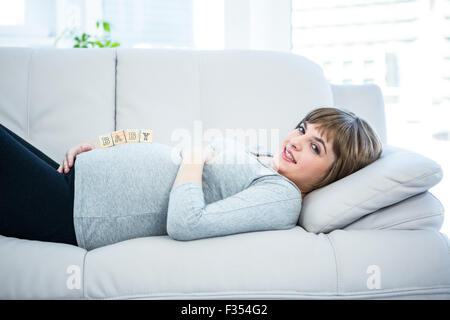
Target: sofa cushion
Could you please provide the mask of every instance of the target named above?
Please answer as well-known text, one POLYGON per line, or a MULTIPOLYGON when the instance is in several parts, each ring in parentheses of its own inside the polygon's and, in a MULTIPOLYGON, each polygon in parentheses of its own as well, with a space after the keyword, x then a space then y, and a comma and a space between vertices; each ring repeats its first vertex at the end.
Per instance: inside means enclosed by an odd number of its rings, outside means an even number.
POLYGON ((28 125, 27 100, 29 69, 32 53, 32 48, 15 48, 11 47, 0 50, 0 113, 0 123, 7 127, 23 138, 27 139, 28 135, 28 125))
POLYGON ((449 275, 450 269, 450 261, 449 248, 446 244, 445 236, 436 231, 424 230, 335 230, 327 235, 332 244, 336 256, 337 292, 340 297, 345 299, 358 294, 361 299, 370 299, 374 298, 383 299, 449 299, 450 281, 449 275), (447 279, 441 276, 446 275, 447 279))
POLYGON ((0 299, 83 299, 83 287, 84 263, 86 250, 73 245, 58 243, 22 239, 11 237, 7 237, 0 235, 0 299))
POLYGON ((391 205, 427 190, 437 184, 442 178, 443 174, 441 166, 434 161, 420 154, 387 144, 383 149, 382 155, 378 160, 350 175, 324 187, 313 191, 303 199, 303 204, 298 224, 310 232, 318 233, 323 232, 327 233, 336 229, 340 229, 361 218, 377 210, 391 205))
POLYGON ((310 233, 297 226, 291 229, 255 232, 189 241, 177 241, 165 236, 138 238, 91 250, 86 254, 84 290, 85 298, 90 299, 250 299, 256 297, 260 299, 376 299, 403 298, 413 296, 448 299, 450 284, 450 258, 447 253, 448 249, 439 233, 426 230, 359 230, 349 231, 337 230, 329 234, 318 234, 310 233), (403 272, 407 267, 410 272, 403 272))
POLYGON ((89 50, 40 48, 42 49, 33 49, 28 67, 27 112, 29 127, 29 136, 31 143, 45 153, 55 161, 60 162, 69 148, 81 142, 94 140, 100 135, 113 131, 115 127, 115 50, 106 48, 89 50))
POLYGON ((138 298, 157 299, 204 298, 211 299, 245 299, 249 297, 272 298, 291 298, 301 296, 327 296, 335 293, 336 273, 333 251, 326 235, 314 235, 297 226, 291 229, 251 232, 239 234, 188 241, 176 241, 167 236, 156 236, 133 239, 89 251, 86 257, 85 293, 87 299, 134 299, 138 298))

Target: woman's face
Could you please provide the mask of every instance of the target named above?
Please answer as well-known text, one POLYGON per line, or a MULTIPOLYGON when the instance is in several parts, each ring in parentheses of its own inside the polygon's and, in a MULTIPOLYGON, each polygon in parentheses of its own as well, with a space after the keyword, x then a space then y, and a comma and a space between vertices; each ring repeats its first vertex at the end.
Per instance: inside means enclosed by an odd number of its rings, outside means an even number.
POLYGON ((292 181, 298 186, 302 193, 302 196, 310 191, 313 185, 320 180, 334 161, 336 157, 332 149, 331 141, 327 141, 316 131, 315 124, 309 123, 301 123, 299 127, 293 130, 284 140, 273 160, 273 166, 276 171, 292 181), (295 161, 291 161, 285 154, 287 146, 295 161))

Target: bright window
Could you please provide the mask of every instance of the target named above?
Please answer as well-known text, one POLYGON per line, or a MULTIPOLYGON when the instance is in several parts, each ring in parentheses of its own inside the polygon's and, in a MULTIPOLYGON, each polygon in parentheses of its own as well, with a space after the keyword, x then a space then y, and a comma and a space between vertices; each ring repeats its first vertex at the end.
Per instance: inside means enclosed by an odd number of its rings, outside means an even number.
POLYGON ((24 7, 24 0, 0 0, 0 26, 12 26, 23 25, 24 23, 25 12, 24 7))
POLYGON ((0 46, 24 46, 69 48, 75 44, 74 37, 85 32, 94 36, 100 33, 96 28, 96 22, 103 19, 111 24, 111 40, 119 42, 122 48, 143 47, 166 48, 187 48, 207 50, 218 50, 224 48, 224 0, 88 0, 0 0, 0 46))
POLYGON ((102 0, 101 5, 101 13, 103 19, 112 23, 112 33, 115 39, 120 42, 122 47, 149 47, 207 49, 223 49, 224 41, 224 17, 224 0, 173 0, 169 1, 157 0, 102 0))
POLYGON ((114 38, 119 41, 123 47, 132 47, 138 45, 147 45, 157 47, 193 47, 193 0, 177 0, 165 1, 157 0, 133 1, 131 6, 130 1, 116 0, 102 1, 102 9, 103 19, 112 22, 113 32, 114 38))

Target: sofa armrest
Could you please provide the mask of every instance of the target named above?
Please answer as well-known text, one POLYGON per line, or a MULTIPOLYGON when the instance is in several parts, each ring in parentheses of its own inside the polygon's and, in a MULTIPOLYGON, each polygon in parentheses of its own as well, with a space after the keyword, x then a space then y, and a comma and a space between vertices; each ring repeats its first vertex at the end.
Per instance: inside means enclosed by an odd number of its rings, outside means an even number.
POLYGON ((382 142, 385 144, 387 143, 387 138, 385 118, 385 111, 383 95, 380 88, 374 84, 352 85, 344 85, 330 84, 332 90, 334 106, 344 108, 352 111, 370 123, 378 133, 382 142))
POLYGON ((426 229, 439 231, 442 226, 444 219, 444 208, 440 201, 430 192, 426 191, 389 206, 380 209, 357 220, 344 228, 344 230, 379 229, 392 229, 405 230, 426 229))

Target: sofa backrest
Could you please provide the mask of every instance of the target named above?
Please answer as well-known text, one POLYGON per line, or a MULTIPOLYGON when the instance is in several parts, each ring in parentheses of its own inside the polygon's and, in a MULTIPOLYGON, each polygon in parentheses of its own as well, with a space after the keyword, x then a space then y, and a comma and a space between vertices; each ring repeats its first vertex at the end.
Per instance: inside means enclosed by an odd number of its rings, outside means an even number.
POLYGON ((96 139, 100 133, 114 131, 115 63, 115 51, 95 49, 83 50, 63 49, 0 48, 0 119, 1 123, 40 149, 56 161, 60 162, 68 148, 84 141, 96 139))
MULTIPOLYGON (((176 130, 185 130, 193 136, 211 129, 219 130, 226 137, 233 138, 232 134, 244 133, 249 136, 257 131, 258 144, 262 144, 273 151, 277 151, 278 145, 308 111, 321 106, 334 106, 333 93, 352 91, 352 86, 330 86, 319 65, 301 56, 282 52, 229 50, 221 51, 202 51, 166 49, 96 49, 0 48, 0 122, 42 150, 59 163, 68 148, 81 142, 97 139, 99 135, 126 128, 147 128, 153 130, 153 141, 168 144, 177 144, 176 130)), ((376 128, 384 140, 384 106, 382 101, 371 101, 377 94, 376 88, 364 87, 368 95, 357 93, 358 103, 352 104, 348 94, 337 94, 340 102, 349 104, 340 106, 364 115, 376 128), (365 95, 368 103, 362 103, 365 95)))
POLYGON ((263 135, 268 141, 258 141, 275 151, 282 140, 295 126, 309 110, 319 106, 329 106, 333 104, 332 91, 319 66, 307 59, 298 55, 260 51, 240 51, 236 50, 212 51, 166 50, 162 49, 117 49, 117 128, 133 127, 137 128, 148 127, 153 129, 154 141, 169 144, 176 143, 176 130, 187 130, 192 136, 200 129, 203 135, 207 129, 219 130, 225 136, 232 139, 225 130, 230 130, 237 134, 249 130, 253 133, 263 135), (273 140, 275 145, 271 145, 271 128, 278 134, 273 140), (266 131, 259 133, 261 129, 266 131))

